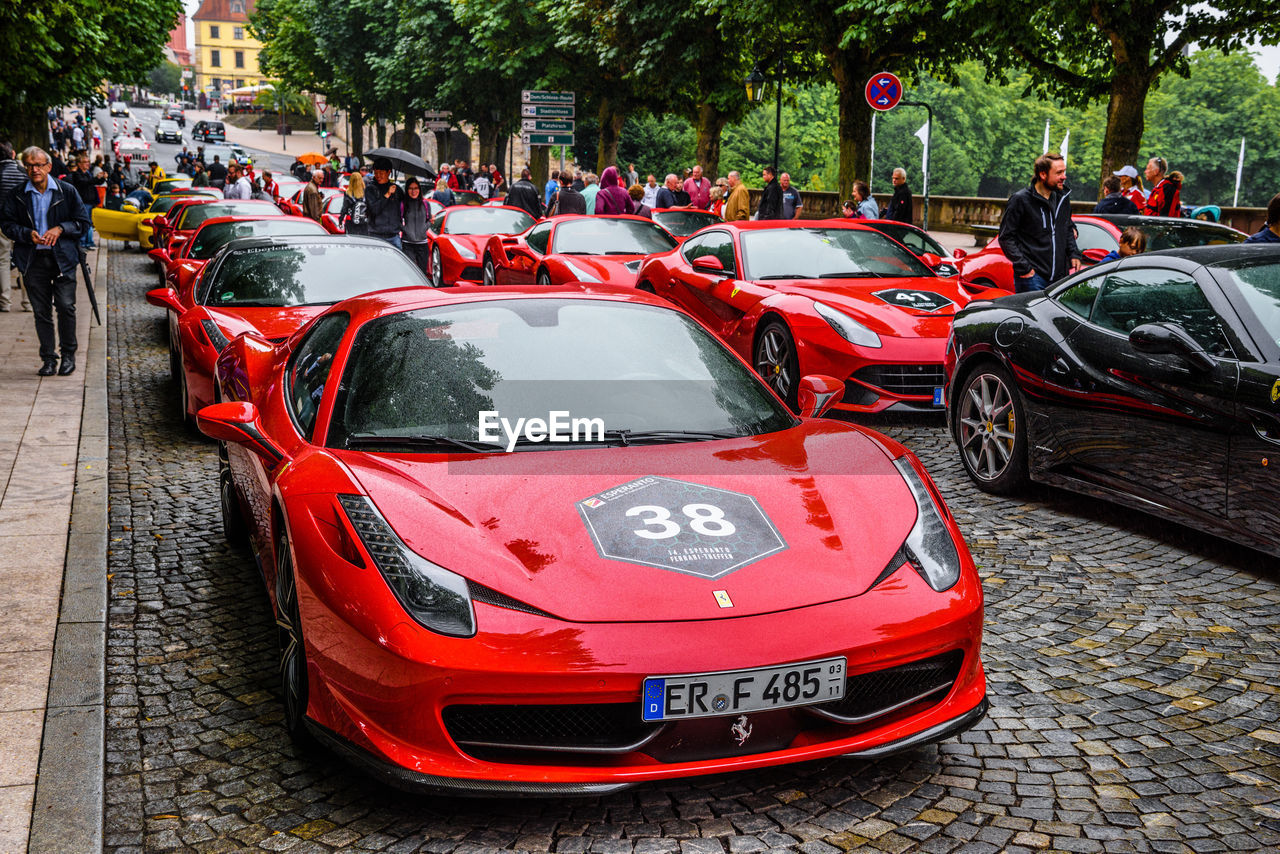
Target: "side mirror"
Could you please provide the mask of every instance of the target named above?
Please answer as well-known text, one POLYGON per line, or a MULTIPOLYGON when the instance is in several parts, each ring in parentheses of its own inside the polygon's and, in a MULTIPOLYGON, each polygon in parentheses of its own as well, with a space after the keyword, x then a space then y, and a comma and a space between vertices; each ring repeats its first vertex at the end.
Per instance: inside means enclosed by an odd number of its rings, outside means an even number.
POLYGON ((258 410, 252 403, 238 402, 228 402, 209 405, 200 409, 197 414, 197 427, 206 435, 215 440, 242 444, 272 465, 282 462, 286 455, 263 433, 258 410))
POLYGON ((699 271, 724 274, 725 267, 719 258, 713 255, 703 255, 693 260, 692 264, 694 269, 699 271))
POLYGON ((968 254, 966 250, 962 248, 957 248, 953 250, 952 257, 956 259, 961 259, 966 258, 968 254))
POLYGON ((833 377, 825 375, 805 375, 801 380, 796 395, 801 417, 821 417, 828 409, 842 398, 845 387, 843 382, 833 377))
POLYGON ((935 254, 926 252, 920 255, 919 258, 924 264, 932 269, 936 269, 942 262, 942 258, 935 254))
POLYGON ((1157 355, 1167 354, 1181 356, 1194 367, 1204 370, 1211 370, 1216 364, 1213 359, 1187 331, 1177 324, 1167 322, 1142 324, 1130 332, 1129 341, 1135 350, 1143 353, 1157 355))
POLYGON ((159 263, 167 266, 171 260, 169 253, 165 250, 160 248, 154 248, 148 251, 148 255, 154 260, 159 263))
POLYGON ((152 289, 146 295, 147 302, 155 306, 173 311, 177 314, 182 314, 185 310, 181 303, 177 292, 171 287, 152 289))

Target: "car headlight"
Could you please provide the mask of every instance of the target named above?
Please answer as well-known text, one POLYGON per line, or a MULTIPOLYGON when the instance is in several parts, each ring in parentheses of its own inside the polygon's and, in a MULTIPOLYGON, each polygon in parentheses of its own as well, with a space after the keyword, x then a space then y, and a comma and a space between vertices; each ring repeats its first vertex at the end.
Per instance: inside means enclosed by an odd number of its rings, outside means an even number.
POLYGON ((205 333, 214 349, 220 351, 229 343, 229 340, 213 320, 205 318, 201 320, 201 325, 205 333))
POLYGON ((571 271, 580 282, 601 283, 600 279, 576 266, 572 262, 564 261, 564 265, 571 271))
POLYGON ((908 458, 904 456, 893 462, 902 476, 916 501, 918 512, 916 521, 901 550, 909 563, 935 591, 941 592, 950 589, 958 581, 961 565, 959 555, 955 544, 930 491, 908 458))
POLYGON ((817 312, 841 337, 853 344, 871 348, 879 348, 883 345, 878 335, 873 331, 846 314, 821 302, 815 301, 814 305, 817 312))
POLYGON ((359 495, 339 495, 338 499, 354 529, 380 572, 400 603, 415 621, 431 631, 454 637, 472 637, 476 632, 474 612, 466 580, 420 556, 405 544, 367 498, 359 495))
POLYGON ((453 245, 460 257, 470 260, 474 260, 478 257, 474 251, 469 247, 460 243, 454 243, 453 245))

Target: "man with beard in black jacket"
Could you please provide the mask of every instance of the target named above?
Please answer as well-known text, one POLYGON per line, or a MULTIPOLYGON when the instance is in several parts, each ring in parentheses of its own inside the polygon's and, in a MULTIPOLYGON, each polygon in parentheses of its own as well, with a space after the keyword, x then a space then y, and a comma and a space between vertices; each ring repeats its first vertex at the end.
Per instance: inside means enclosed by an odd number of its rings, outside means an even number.
POLYGON ((1066 168, 1064 158, 1055 151, 1043 155, 1034 162, 1034 183, 1010 196, 1000 223, 999 239, 1000 247, 1012 263, 1016 293, 1044 289, 1057 280, 1080 268, 1082 255, 1076 244, 1071 220, 1070 191, 1065 189, 1066 168))
POLYGON ((536 219, 541 218, 543 214, 543 207, 541 194, 531 180, 531 171, 527 168, 523 168, 520 179, 512 185, 505 199, 505 204, 511 206, 523 209, 536 219))
POLYGON ((373 163, 374 180, 366 186, 365 199, 368 218, 368 234, 385 241, 402 250, 401 233, 403 226, 403 205, 406 198, 400 186, 389 180, 393 163, 383 158, 376 158, 373 163))
POLYGON ((783 218, 783 204, 782 191, 772 166, 764 166, 762 172, 762 177, 765 183, 760 204, 757 213, 757 220, 779 220, 783 218))

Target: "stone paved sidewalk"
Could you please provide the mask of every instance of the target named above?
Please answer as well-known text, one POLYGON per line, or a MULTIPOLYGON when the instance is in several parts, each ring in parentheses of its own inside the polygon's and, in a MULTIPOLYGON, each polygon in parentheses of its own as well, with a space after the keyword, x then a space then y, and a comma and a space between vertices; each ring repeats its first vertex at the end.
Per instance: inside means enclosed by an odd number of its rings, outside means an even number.
MULTIPOLYGON (((95 587, 105 591, 104 556, 93 544, 105 541, 105 327, 91 327, 92 315, 82 283, 77 300, 78 351, 76 372, 70 376, 38 377, 40 363, 32 313, 23 312, 16 290, 12 311, 0 314, 0 569, 6 583, 0 586, 0 852, 27 851, 34 805, 44 805, 44 826, 59 840, 52 848, 42 849, 34 839, 31 850, 79 850, 80 841, 101 840, 102 609, 72 614, 86 602, 83 593, 95 587), (85 789, 77 779, 70 794, 55 789, 66 782, 66 760, 98 778, 85 789), (73 809, 91 826, 91 837, 69 836, 63 821, 73 809), (102 511, 96 524, 87 510, 95 478, 102 511), (65 736, 90 737, 89 745, 69 749, 65 736), (73 564, 64 587, 64 569, 73 564)), ((94 279, 106 283, 106 251, 89 255, 102 273, 94 279)), ((105 287, 99 287, 99 298, 105 308, 105 287)))

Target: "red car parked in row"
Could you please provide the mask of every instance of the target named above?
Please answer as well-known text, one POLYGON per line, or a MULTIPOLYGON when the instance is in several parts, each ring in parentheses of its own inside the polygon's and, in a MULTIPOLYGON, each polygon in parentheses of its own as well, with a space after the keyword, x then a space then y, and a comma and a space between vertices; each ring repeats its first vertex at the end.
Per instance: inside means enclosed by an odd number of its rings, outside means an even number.
POLYGON ((674 248, 679 243, 670 233, 649 219, 633 216, 599 216, 568 214, 541 220, 521 234, 510 236, 493 235, 484 249, 482 265, 483 285, 557 285, 577 282, 633 286, 642 261, 648 256, 674 248))
MULTIPOLYGON (((339 303, 279 345, 251 332, 234 339, 217 359, 222 403, 199 411, 200 430, 226 445, 219 480, 226 535, 255 549, 279 631, 285 726, 304 744, 311 735, 388 783, 428 791, 531 795, 602 794, 639 783, 844 756, 874 758, 950 737, 978 723, 987 709, 980 645, 984 617, 981 581, 955 522, 916 456, 889 438, 845 422, 792 415, 743 361, 688 315, 650 295, 621 289, 458 288, 385 291, 339 303), (545 430, 558 409, 602 422, 574 437, 545 430), (485 417, 537 418, 545 429, 487 436, 485 417)), ((806 377, 805 416, 817 416, 830 401, 830 378, 806 377)))
POLYGON ((461 283, 478 284, 483 283, 483 273, 480 260, 491 237, 495 235, 509 236, 525 232, 537 221, 523 209, 505 206, 493 207, 459 205, 443 209, 434 215, 427 232, 430 249, 429 272, 434 286, 439 287, 461 283))

